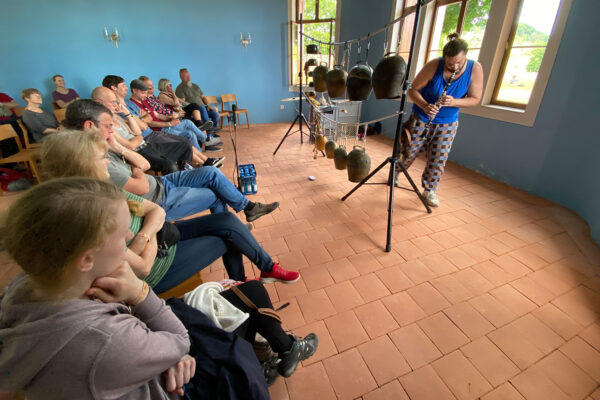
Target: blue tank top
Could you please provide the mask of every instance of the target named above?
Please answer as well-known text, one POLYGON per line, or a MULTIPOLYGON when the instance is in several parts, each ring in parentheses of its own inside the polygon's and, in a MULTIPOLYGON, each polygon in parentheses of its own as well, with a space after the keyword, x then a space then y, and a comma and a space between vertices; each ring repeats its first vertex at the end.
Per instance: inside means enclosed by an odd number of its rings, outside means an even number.
MULTIPOLYGON (((433 104, 437 101, 441 94, 446 83, 443 77, 444 66, 445 64, 443 58, 440 58, 437 69, 433 77, 420 92, 423 97, 428 103, 433 104)), ((471 76, 474 60, 468 60, 464 73, 456 80, 451 83, 447 90, 446 94, 456 98, 461 98, 465 97, 471 82, 471 76)), ((442 107, 432 122, 435 124, 444 124, 456 122, 458 119, 459 107, 442 107)), ((419 107, 413 103, 413 113, 417 114, 422 122, 428 122, 430 117, 419 107)))

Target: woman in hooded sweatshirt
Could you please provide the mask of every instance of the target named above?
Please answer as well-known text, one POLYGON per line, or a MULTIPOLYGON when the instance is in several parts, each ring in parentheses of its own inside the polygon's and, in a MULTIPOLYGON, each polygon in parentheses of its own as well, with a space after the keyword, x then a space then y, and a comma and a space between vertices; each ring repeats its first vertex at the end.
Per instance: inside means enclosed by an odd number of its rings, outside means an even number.
MULTIPOLYGON (((6 249, 24 272, 7 285, 0 298, 0 390, 24 390, 28 399, 166 399, 186 394, 188 398, 233 399, 241 398, 268 399, 267 384, 250 344, 240 337, 263 323, 253 310, 238 306, 251 315, 236 331, 229 333, 212 324, 201 312, 184 304, 181 299, 169 300, 169 307, 157 297, 147 283, 138 278, 125 260, 127 243, 134 236, 130 230, 130 210, 123 192, 110 183, 93 179, 72 177, 54 179, 31 188, 8 209, 4 233, 6 249)), ((286 335, 278 322, 271 332, 258 331, 268 339, 276 336, 290 342, 288 351, 280 347, 278 368, 287 377, 299 362, 313 354, 316 348, 316 340, 301 340, 286 335)), ((238 308, 231 289, 220 294, 238 308)), ((264 290, 260 282, 254 281, 239 286, 259 286, 264 290)))

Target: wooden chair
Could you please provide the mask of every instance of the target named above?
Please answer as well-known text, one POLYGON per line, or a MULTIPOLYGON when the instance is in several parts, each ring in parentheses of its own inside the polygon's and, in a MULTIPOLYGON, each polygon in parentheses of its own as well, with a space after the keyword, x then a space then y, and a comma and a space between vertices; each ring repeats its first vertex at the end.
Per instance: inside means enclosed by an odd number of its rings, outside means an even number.
POLYGON ((25 110, 26 107, 16 107, 12 110, 14 110, 14 114, 18 117, 21 118, 24 110, 25 110))
POLYGON ((51 103, 53 110, 59 110, 61 109, 56 102, 52 101, 54 102, 51 103))
POLYGON ((42 144, 34 142, 30 142, 29 133, 24 123, 19 118, 18 123, 23 133, 25 146, 26 149, 33 149, 40 148, 42 144))
POLYGON ((230 115, 234 112, 231 110, 225 110, 225 104, 230 102, 235 103, 237 109, 236 112, 236 118, 239 123, 239 120, 237 118, 239 114, 245 114, 247 123, 247 127, 250 128, 247 109, 240 109, 237 103, 236 95, 234 94, 225 94, 221 95, 221 104, 222 108, 221 111, 223 112, 227 111, 230 115))
POLYGON ((209 106, 210 105, 214 105, 218 112, 220 120, 219 121, 219 127, 223 127, 223 119, 228 117, 229 113, 228 111, 218 111, 219 106, 219 104, 216 96, 206 96, 207 101, 209 106))
POLYGON ((186 293, 194 289, 203 283, 202 279, 199 272, 194 275, 185 281, 181 283, 177 286, 169 290, 158 295, 160 298, 165 299, 173 297, 182 297, 186 293))
POLYGON ((53 111, 55 116, 59 124, 62 124, 63 120, 64 121, 66 114, 66 109, 56 109, 54 110, 53 111))
POLYGON ((16 163, 26 163, 32 174, 39 184, 40 180, 40 176, 37 167, 36 162, 39 157, 38 150, 40 149, 22 149, 18 135, 10 124, 3 125, 0 125, 0 142, 7 139, 14 138, 18 145, 19 152, 11 156, 0 158, 0 165, 16 163))

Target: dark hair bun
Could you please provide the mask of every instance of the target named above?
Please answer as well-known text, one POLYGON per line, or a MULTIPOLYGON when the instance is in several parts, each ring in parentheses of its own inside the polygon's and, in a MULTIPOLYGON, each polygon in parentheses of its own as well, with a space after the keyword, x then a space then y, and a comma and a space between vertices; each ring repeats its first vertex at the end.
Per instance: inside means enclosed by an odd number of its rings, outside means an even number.
POLYGON ((450 41, 452 41, 456 39, 460 38, 460 34, 457 32, 455 32, 447 36, 447 39, 450 41))

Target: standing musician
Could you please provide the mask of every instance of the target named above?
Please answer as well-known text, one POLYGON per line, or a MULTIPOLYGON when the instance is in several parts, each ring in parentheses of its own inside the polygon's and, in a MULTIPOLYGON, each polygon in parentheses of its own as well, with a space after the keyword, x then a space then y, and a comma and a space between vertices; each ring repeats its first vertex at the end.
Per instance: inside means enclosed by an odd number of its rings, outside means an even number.
MULTIPOLYGON (((404 125, 402 140, 403 147, 401 159, 405 167, 409 167, 421 152, 426 151, 426 167, 422 175, 423 197, 430 207, 437 207, 439 203, 436 192, 447 161, 458 126, 459 108, 476 106, 480 101, 483 85, 483 68, 477 61, 467 59, 468 44, 456 32, 448 36, 449 41, 443 48, 443 57, 428 62, 416 76, 407 94, 413 103, 412 115, 404 125)), ((395 184, 398 185, 398 177, 400 170, 396 169, 395 184)))

